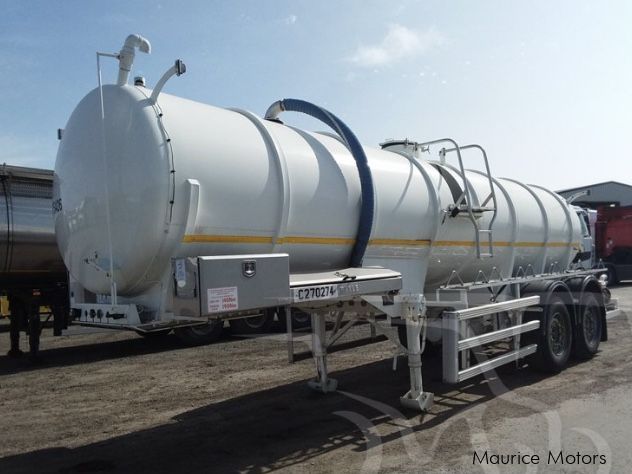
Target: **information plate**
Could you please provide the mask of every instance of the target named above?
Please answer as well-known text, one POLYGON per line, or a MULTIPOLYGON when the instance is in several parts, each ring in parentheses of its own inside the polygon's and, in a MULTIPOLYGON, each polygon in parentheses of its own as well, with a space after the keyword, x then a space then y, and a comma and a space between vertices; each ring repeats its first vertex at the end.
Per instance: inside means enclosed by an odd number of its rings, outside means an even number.
POLYGON ((216 313, 234 311, 238 310, 239 306, 238 292, 238 288, 234 286, 233 287, 213 288, 209 288, 207 291, 208 308, 208 313, 216 313))
POLYGON ((296 302, 319 300, 333 299, 338 297, 338 285, 332 284, 325 285, 320 285, 301 287, 292 289, 293 295, 293 301, 296 302))

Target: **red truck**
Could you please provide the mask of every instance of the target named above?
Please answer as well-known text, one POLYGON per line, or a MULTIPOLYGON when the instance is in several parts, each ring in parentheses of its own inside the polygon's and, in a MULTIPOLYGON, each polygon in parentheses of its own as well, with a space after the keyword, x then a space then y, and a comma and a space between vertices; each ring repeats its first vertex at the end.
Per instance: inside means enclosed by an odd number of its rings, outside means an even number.
POLYGON ((595 243, 597 260, 601 259, 608 270, 608 281, 611 285, 623 280, 632 280, 632 206, 616 207, 603 206, 598 209, 595 231, 595 243))

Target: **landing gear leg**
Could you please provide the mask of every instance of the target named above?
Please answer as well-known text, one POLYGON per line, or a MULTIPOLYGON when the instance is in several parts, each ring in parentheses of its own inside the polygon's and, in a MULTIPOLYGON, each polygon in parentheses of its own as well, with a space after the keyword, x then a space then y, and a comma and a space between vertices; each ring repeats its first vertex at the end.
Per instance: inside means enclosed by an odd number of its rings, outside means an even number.
POLYGON ((420 335, 424 324, 425 316, 421 316, 422 307, 421 300, 421 295, 417 298, 410 298, 402 303, 405 312, 404 317, 406 324, 408 359, 408 363, 410 375, 410 389, 404 396, 400 398, 400 402, 406 407, 416 410, 425 411, 429 410, 433 403, 434 394, 430 392, 424 392, 423 388, 421 368, 421 340, 420 335))
POLYGON ((317 372, 317 379, 308 382, 308 386, 314 390, 326 393, 335 391, 337 387, 337 381, 328 377, 327 366, 326 339, 326 323, 324 314, 312 314, 312 353, 315 361, 317 372))
POLYGON ((10 299, 10 349, 7 354, 10 357, 19 357, 23 355, 23 353, 20 349, 20 329, 22 325, 22 320, 24 313, 23 308, 21 303, 15 299, 10 299))
POLYGON ((31 361, 37 361, 39 357, 38 357, 40 341, 41 328, 41 324, 39 310, 39 304, 40 303, 36 302, 30 305, 29 318, 29 335, 30 357, 31 361))
POLYGON ((67 329, 66 324, 66 313, 65 309, 62 305, 56 304, 52 306, 53 320, 53 336, 61 336, 63 329, 67 329))

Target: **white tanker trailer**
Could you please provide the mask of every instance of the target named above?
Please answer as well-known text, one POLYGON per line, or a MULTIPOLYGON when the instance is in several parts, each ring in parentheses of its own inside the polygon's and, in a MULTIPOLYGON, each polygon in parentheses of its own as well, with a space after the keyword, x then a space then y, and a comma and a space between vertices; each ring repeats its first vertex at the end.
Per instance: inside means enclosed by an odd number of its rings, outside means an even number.
POLYGON ((336 382, 327 376, 326 349, 356 321, 369 321, 408 355, 412 389, 401 399, 406 405, 426 409, 433 397, 421 389, 421 355, 426 339, 442 342, 444 380, 457 382, 525 357, 534 367, 553 372, 563 370, 571 354, 588 359, 607 336, 603 285, 591 271, 570 270, 582 250, 579 217, 562 198, 549 190, 491 176, 484 150, 476 145, 461 147, 450 138, 423 143, 406 140, 385 142, 380 148, 361 147, 350 129, 330 112, 304 101, 288 99, 274 103, 263 118, 244 110, 218 108, 161 92, 169 77, 184 73, 184 64, 178 59, 152 89, 127 83, 136 48, 149 53, 149 41, 131 34, 119 54, 97 54, 119 58, 120 68, 117 84, 100 85, 79 102, 63 132, 55 168, 54 205, 57 242, 71 278, 71 304, 75 323, 153 331, 250 316, 271 308, 297 308, 312 315, 313 352, 319 376, 310 385, 325 392, 335 389, 336 382), (335 133, 313 133, 285 125, 277 118, 284 110, 304 112, 326 123, 335 133), (464 170, 463 159, 475 152, 484 159, 484 172, 464 170), (498 345, 496 357, 478 362, 476 347, 498 345), (335 318, 333 334, 327 335, 325 317, 335 318), (423 158, 440 147, 437 160, 423 158))

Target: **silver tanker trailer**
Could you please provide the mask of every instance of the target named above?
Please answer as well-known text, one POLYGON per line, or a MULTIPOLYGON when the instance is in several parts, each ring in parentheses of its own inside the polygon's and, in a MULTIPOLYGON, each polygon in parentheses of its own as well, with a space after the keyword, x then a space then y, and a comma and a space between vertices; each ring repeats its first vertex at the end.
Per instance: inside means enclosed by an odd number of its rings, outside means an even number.
POLYGON ((432 404, 432 394, 422 390, 421 360, 426 341, 442 344, 444 381, 456 383, 517 360, 526 360, 531 367, 550 372, 563 370, 571 356, 588 360, 607 337, 605 283, 595 278, 596 270, 573 270, 577 255, 584 252, 579 217, 561 197, 546 189, 492 176, 484 149, 477 145, 460 146, 453 139, 388 141, 379 148, 362 147, 350 129, 331 112, 303 100, 285 99, 272 104, 263 118, 245 110, 220 108, 163 93, 167 80, 186 71, 180 59, 149 89, 142 80, 127 84, 136 51, 150 52, 148 40, 131 34, 119 53, 98 53, 98 58, 115 57, 120 65, 117 83, 97 86, 80 101, 64 129, 56 161, 53 204, 57 242, 70 275, 70 302, 73 319, 79 324, 146 331, 247 317, 281 308, 286 315, 294 308, 311 315, 313 353, 318 375, 309 385, 323 392, 335 390, 336 382, 327 373, 327 349, 356 322, 367 322, 394 342, 396 353, 407 354, 411 389, 400 399, 405 405, 424 410, 432 404), (283 124, 279 117, 285 111, 306 113, 328 125, 335 133, 313 133, 283 124), (483 171, 466 170, 464 160, 474 157, 484 163, 483 171), (326 319, 333 319, 333 330, 327 332, 326 319))
POLYGON ((11 348, 8 355, 17 356, 21 354, 19 347, 19 332, 24 329, 29 335, 31 356, 35 356, 39 347, 40 323, 40 306, 47 306, 51 309, 54 323, 54 333, 58 336, 67 325, 68 300, 67 272, 58 250, 55 238, 51 205, 52 199, 53 171, 3 164, 0 168, 0 292, 9 299, 11 348))

